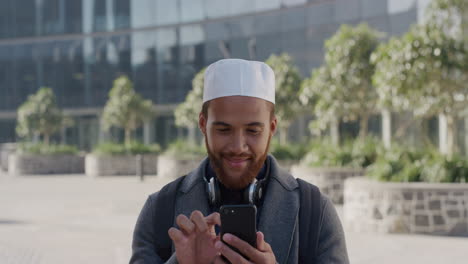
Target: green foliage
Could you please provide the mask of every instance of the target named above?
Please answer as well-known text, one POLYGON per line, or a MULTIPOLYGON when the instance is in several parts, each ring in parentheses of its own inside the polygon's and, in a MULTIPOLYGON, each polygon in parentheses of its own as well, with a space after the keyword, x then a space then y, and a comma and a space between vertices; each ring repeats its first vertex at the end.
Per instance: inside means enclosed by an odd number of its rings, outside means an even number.
POLYGON ((48 155, 71 154, 77 154, 78 150, 76 146, 67 145, 61 144, 56 144, 34 143, 20 143, 18 149, 19 153, 29 154, 44 155, 48 155))
POLYGON ((175 118, 175 124, 180 127, 185 127, 187 128, 196 127, 198 123, 199 114, 201 110, 203 101, 203 96, 204 78, 205 68, 198 72, 192 81, 192 89, 187 95, 184 102, 178 105, 174 112, 175 118))
POLYGON ((459 156, 454 156, 450 159, 446 156, 438 153, 434 150, 429 149, 423 150, 415 150, 399 146, 395 146, 380 155, 375 163, 369 167, 366 173, 367 176, 381 181, 400 182, 468 182, 468 162, 465 157, 459 156))
MULTIPOLYGON (((316 121, 313 127, 324 130, 330 122, 335 118, 351 121, 360 118, 364 120, 363 126, 367 126, 367 122, 368 116, 376 111, 377 94, 371 83, 371 78, 374 73, 374 67, 370 62, 370 56, 372 52, 377 46, 380 33, 372 29, 365 24, 361 24, 355 27, 351 27, 347 25, 342 25, 337 33, 325 42, 325 61, 323 66, 312 71, 311 78, 304 81, 302 86, 301 97, 301 101, 306 104, 315 103, 313 107, 313 112, 316 116, 316 121)), ((367 127, 362 127, 360 132, 363 138, 367 132, 367 127)))
POLYGON ((57 107, 56 98, 51 88, 43 87, 35 94, 30 95, 26 101, 18 108, 18 114, 16 131, 19 136, 24 137, 30 137, 34 134, 42 135, 44 139, 46 146, 49 142, 49 137, 61 129, 62 127, 71 125, 71 120, 63 115, 61 110, 57 107))
POLYGON ((290 143, 281 145, 278 141, 273 141, 271 144, 270 148, 270 152, 276 159, 281 160, 293 160, 297 161, 302 159, 306 153, 307 151, 307 145, 305 144, 294 144, 290 143))
POLYGON ((205 146, 183 140, 177 140, 169 144, 169 145, 167 149, 164 153, 164 155, 170 156, 183 159, 197 158, 201 156, 206 156, 207 154, 205 146))
POLYGON ((114 126, 125 129, 125 143, 130 144, 132 131, 133 131, 142 125, 144 121, 148 120, 154 116, 153 103, 149 100, 145 100, 138 94, 134 91, 132 82, 125 76, 121 76, 114 81, 114 85, 109 94, 109 99, 106 104, 103 111, 103 124, 105 129, 109 129, 114 126))
POLYGON ((279 120, 278 125, 288 127, 291 122, 295 119, 300 109, 300 102, 298 98, 301 87, 301 77, 299 71, 293 62, 292 58, 287 53, 283 53, 279 55, 272 54, 265 62, 274 70, 276 85, 275 108, 275 112, 278 119, 279 120))
POLYGON ((336 147, 327 139, 323 139, 314 141, 310 144, 308 153, 301 162, 307 166, 316 167, 344 167, 365 168, 374 163, 377 158, 379 152, 381 152, 383 148, 378 140, 374 138, 369 137, 367 138, 354 140, 345 142, 342 146, 336 147))
POLYGON ((96 146, 92 153, 99 155, 126 155, 147 154, 158 154, 161 152, 161 148, 158 144, 154 144, 148 145, 136 141, 132 141, 129 145, 110 142, 102 143, 96 146))

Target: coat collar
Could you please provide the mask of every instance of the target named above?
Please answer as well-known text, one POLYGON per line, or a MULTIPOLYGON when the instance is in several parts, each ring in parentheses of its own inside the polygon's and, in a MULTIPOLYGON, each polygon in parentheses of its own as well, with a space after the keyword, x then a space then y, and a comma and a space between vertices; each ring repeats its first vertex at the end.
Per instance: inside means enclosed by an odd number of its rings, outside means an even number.
MULTIPOLYGON (((265 234, 265 240, 270 244, 276 257, 278 263, 286 263, 291 252, 294 235, 297 228, 299 208, 299 193, 295 191, 298 187, 297 181, 288 173, 280 168, 273 156, 267 155, 271 162, 270 173, 270 177, 265 196, 262 209, 259 216, 260 218, 257 229, 265 234)), ((176 209, 176 215, 182 213, 189 216, 193 210, 200 210, 203 214, 207 215, 209 211, 208 199, 206 194, 205 179, 205 168, 209 158, 205 158, 201 163, 198 168, 189 173, 182 183, 180 190, 184 194, 178 199, 176 209)))

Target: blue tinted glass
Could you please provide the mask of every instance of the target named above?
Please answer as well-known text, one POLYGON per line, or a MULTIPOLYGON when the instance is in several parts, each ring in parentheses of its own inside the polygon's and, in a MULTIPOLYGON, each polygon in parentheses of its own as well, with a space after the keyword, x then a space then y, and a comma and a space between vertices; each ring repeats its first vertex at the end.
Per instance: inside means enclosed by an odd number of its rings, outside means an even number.
POLYGON ((125 28, 129 28, 130 26, 130 0, 114 0, 114 13, 113 11, 114 17, 114 28, 119 29, 125 28))
POLYGON ((204 5, 203 0, 180 0, 181 10, 181 22, 187 22, 198 21, 204 19, 204 5))
POLYGON ((365 18, 379 16, 387 14, 387 0, 361 0, 361 9, 362 17, 365 18))
POLYGON ((216 18, 229 16, 230 12, 230 10, 231 0, 204 0, 205 4, 204 6, 205 8, 205 13, 208 18, 216 18))
POLYGON ((360 12, 360 4, 359 0, 338 0, 334 2, 335 10, 335 21, 339 23, 345 23, 359 18, 360 12))
POLYGON ((33 36, 39 33, 38 25, 36 22, 36 0, 14 0, 13 4, 14 20, 15 36, 20 37, 33 36))
POLYGON ((276 9, 280 8, 281 4, 281 0, 256 0, 255 3, 255 10, 258 11, 263 11, 267 10, 276 9))
POLYGON ((132 28, 146 27, 148 26, 155 25, 156 2, 153 0, 131 0, 131 22, 132 28))
POLYGON ((83 20, 82 21, 83 14, 82 10, 83 6, 82 0, 75 0, 71 1, 64 1, 65 3, 65 32, 68 33, 80 33, 82 32, 82 28, 83 20))
POLYGON ((131 55, 132 68, 134 84, 135 88, 142 96, 155 102, 157 101, 157 62, 156 39, 156 33, 152 30, 147 32, 136 32, 132 34, 131 45, 132 50, 131 55))
POLYGON ((173 0, 169 1, 165 0, 156 0, 156 11, 155 18, 157 25, 162 25, 178 23, 180 19, 179 18, 179 12, 178 5, 179 0, 173 0))
POLYGON ((330 23, 334 20, 334 3, 332 2, 327 2, 325 3, 321 3, 312 5, 306 8, 305 7, 306 13, 306 24, 309 25, 316 25, 330 23))

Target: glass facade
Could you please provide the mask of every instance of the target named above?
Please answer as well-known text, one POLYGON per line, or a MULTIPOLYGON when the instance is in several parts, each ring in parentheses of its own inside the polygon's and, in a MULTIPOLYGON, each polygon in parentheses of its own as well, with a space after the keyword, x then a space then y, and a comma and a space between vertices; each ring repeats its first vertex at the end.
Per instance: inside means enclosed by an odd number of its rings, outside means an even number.
MULTIPOLYGON (((418 20, 417 1, 376 0, 162 0, 3 0, 0 12, 0 108, 0 142, 15 140, 11 117, 2 119, 2 113, 14 113, 19 105, 32 93, 42 86, 48 86, 54 89, 60 105, 75 116, 83 127, 71 128, 63 133, 70 143, 82 141, 79 136, 91 137, 88 143, 79 143, 85 149, 97 141, 98 128, 87 128, 91 126, 98 126, 99 122, 90 120, 89 113, 97 118, 106 100, 114 79, 123 73, 131 78, 137 91, 158 105, 173 106, 183 100, 191 87, 191 81, 195 73, 214 61, 227 57, 264 60, 273 53, 287 52, 292 55, 303 76, 308 76, 312 68, 319 66, 323 59, 323 43, 344 23, 354 24, 365 22, 391 35, 404 33, 411 24, 418 20)), ((180 131, 174 134, 172 111, 165 111, 154 121, 155 141, 164 144, 180 131), (163 129, 163 125, 171 124, 171 132, 163 129)))

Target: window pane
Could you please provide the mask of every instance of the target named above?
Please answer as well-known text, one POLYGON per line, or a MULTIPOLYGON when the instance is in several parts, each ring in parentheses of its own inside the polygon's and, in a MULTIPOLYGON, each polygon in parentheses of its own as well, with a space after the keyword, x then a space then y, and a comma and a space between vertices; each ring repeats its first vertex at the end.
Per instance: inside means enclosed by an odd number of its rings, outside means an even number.
POLYGON ((354 20, 359 18, 359 14, 360 10, 359 0, 338 0, 334 2, 335 12, 335 21, 341 23, 351 21, 349 20, 354 20))
POLYGON ((157 64, 156 41, 156 33, 152 31, 148 32, 136 32, 132 34, 132 54, 131 52, 134 85, 136 90, 145 98, 150 99, 156 102, 157 96, 157 64))
POLYGON ((13 11, 14 16, 15 36, 18 37, 34 36, 38 32, 36 20, 36 7, 35 0, 16 0, 12 1, 14 6, 13 11))
POLYGON ((280 8, 281 4, 281 0, 256 0, 255 3, 255 10, 258 11, 263 11, 267 10, 276 9, 280 8))
POLYGON ((178 1, 174 0, 169 1, 165 0, 156 0, 156 17, 155 15, 157 25, 173 24, 179 22, 178 1))
POLYGON ((248 13, 252 13, 253 11, 252 5, 253 5, 252 0, 237 0, 233 1, 230 1, 230 15, 233 16, 248 13))
POLYGON ((316 25, 325 24, 333 22, 334 14, 334 3, 330 3, 329 2, 325 3, 315 4, 305 8, 306 14, 306 24, 309 25, 316 25))
POLYGON ((156 8, 155 4, 156 4, 154 0, 131 0, 131 22, 132 28, 146 27, 155 24, 155 14, 156 8))
POLYGON ((387 0, 388 10, 389 13, 392 14, 398 13, 405 12, 409 10, 414 6, 415 6, 416 0, 387 0))
POLYGON ((180 6, 181 4, 181 22, 185 22, 198 21, 203 19, 204 17, 204 11, 203 0, 179 0, 181 1, 180 6))
POLYGON ((130 18, 129 20, 130 12, 130 4, 129 0, 114 0, 114 25, 116 29, 129 28, 130 24, 130 18))
POLYGON ((65 32, 68 33, 81 33, 82 31, 82 22, 83 24, 82 18, 83 14, 82 9, 82 4, 83 6, 82 0, 75 0, 71 1, 65 1, 65 32))
POLYGON ((303 4, 307 2, 307 0, 282 0, 283 5, 287 6, 291 6, 303 4))
POLYGON ((175 93, 178 87, 178 81, 179 51, 177 45, 177 35, 175 29, 163 29, 157 31, 156 35, 157 59, 157 71, 158 69, 157 78, 158 82, 157 103, 171 103, 176 101, 175 93))
POLYGON ((387 0, 361 0, 362 16, 364 18, 379 16, 387 14, 387 0))
POLYGON ((207 18, 216 18, 229 16, 230 12, 230 4, 231 0, 204 0, 205 6, 204 4, 205 11, 207 18))

